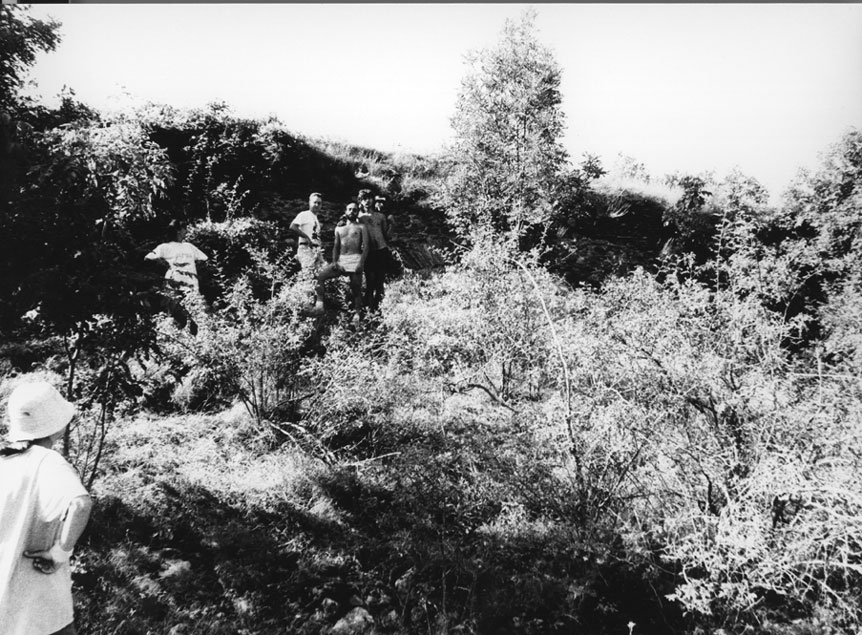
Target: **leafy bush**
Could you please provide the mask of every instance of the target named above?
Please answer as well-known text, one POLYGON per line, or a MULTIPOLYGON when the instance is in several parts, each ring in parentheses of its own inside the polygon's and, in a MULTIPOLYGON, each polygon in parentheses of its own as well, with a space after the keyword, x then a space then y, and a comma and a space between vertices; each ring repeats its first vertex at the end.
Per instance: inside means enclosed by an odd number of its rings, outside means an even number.
POLYGON ((492 251, 475 250, 464 258, 462 266, 431 280, 406 279, 390 290, 385 311, 391 358, 402 370, 452 388, 482 376, 488 393, 499 398, 491 367, 519 359, 538 373, 542 399, 537 411, 527 407, 526 392, 509 391, 507 405, 545 451, 522 486, 533 513, 567 519, 584 549, 600 558, 623 558, 626 576, 660 576, 667 565, 680 572, 676 584, 666 589, 672 599, 704 624, 757 624, 827 611, 837 623, 856 624, 862 537, 858 523, 860 435, 847 423, 858 419, 859 392, 825 370, 812 377, 804 365, 796 368, 782 345, 793 325, 764 307, 757 296, 730 287, 714 291, 693 279, 660 283, 642 271, 605 285, 601 291, 555 294, 552 280, 537 272, 540 292, 524 288, 515 271, 497 265, 507 259, 492 251))
POLYGON ((248 279, 255 297, 262 298, 271 295, 272 280, 267 277, 266 273, 257 263, 262 259, 269 261, 290 275, 299 269, 293 261, 294 246, 290 242, 284 224, 245 217, 216 223, 205 221, 193 224, 187 230, 186 239, 207 254, 208 259, 204 265, 199 265, 201 292, 209 302, 219 302, 236 281, 242 277, 248 279))
POLYGON ((220 393, 238 397, 258 424, 272 424, 280 418, 293 416, 300 387, 300 369, 304 358, 310 351, 308 344, 314 332, 314 320, 306 314, 312 295, 311 280, 291 278, 284 269, 267 261, 264 254, 257 252, 256 264, 261 275, 269 281, 269 292, 264 299, 256 299, 248 277, 242 276, 236 281, 223 301, 211 310, 207 310, 200 295, 188 294, 185 302, 197 327, 197 334, 182 330, 166 319, 162 321, 160 333, 163 348, 178 364, 215 383, 220 393))
POLYGON ((541 289, 553 285, 550 275, 530 261, 530 255, 514 256, 506 246, 488 237, 482 238, 477 235, 473 247, 463 255, 460 265, 431 280, 406 283, 406 288, 394 285, 389 293, 393 298, 384 309, 386 323, 399 343, 395 355, 408 357, 410 365, 433 376, 441 376, 450 387, 458 390, 480 388, 499 402, 505 403, 513 399, 538 399, 548 376, 545 362, 550 354, 547 321, 540 299, 541 289), (418 295, 422 302, 414 303, 403 296, 405 292, 418 295))
MULTIPOLYGON (((663 287, 647 276, 639 274, 608 286, 602 293, 583 297, 576 307, 582 319, 561 328, 574 335, 566 339, 575 400, 572 456, 563 464, 579 486, 582 509, 594 519, 609 523, 623 536, 632 554, 658 554, 681 569, 681 582, 672 596, 688 610, 712 616, 718 624, 757 622, 779 607, 786 612, 840 606, 851 621, 859 618, 852 609, 859 590, 860 526, 856 524, 859 435, 846 425, 860 405, 857 395, 836 398, 842 389, 822 376, 815 384, 803 374, 795 374, 781 346, 787 324, 752 298, 741 299, 730 291, 715 294, 693 282, 663 287)), ((556 438, 566 438, 562 428, 556 438)))

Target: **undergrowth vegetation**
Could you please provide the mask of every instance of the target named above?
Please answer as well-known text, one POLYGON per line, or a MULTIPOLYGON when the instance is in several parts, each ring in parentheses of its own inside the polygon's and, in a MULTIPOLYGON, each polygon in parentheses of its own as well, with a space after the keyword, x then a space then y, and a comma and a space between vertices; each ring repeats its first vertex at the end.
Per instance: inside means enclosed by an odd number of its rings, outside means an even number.
POLYGON ((597 236, 611 223, 623 223, 626 231, 659 226, 676 245, 656 251, 648 267, 623 267, 597 284, 568 285, 547 261, 555 247, 541 242, 530 249, 478 227, 439 272, 410 272, 389 283, 381 311, 349 324, 344 282, 328 282, 325 314, 312 314, 313 281, 298 270, 279 222, 246 216, 194 222, 188 234, 211 255, 201 274, 201 292, 181 299, 185 320, 147 313, 148 338, 112 348, 97 333, 120 332, 119 316, 83 322, 81 333, 49 336, 37 313, 18 346, 6 346, 4 376, 35 370, 71 387, 83 413, 68 441, 68 456, 91 483, 98 505, 74 566, 79 628, 86 633, 377 633, 762 632, 793 634, 858 630, 862 600, 862 457, 857 215, 856 135, 848 135, 821 172, 803 177, 784 209, 768 209, 759 184, 738 173, 714 184, 698 177, 660 186, 648 181, 582 181, 578 211, 555 221, 568 232, 597 236))
MULTIPOLYGON (((80 411, 61 447, 93 492, 96 508, 73 565, 77 627, 89 635, 317 634, 764 633, 787 635, 858 633, 862 627, 862 218, 862 134, 854 129, 825 154, 820 171, 800 174, 776 209, 758 181, 741 173, 654 176, 628 157, 609 173, 590 155, 575 169, 556 139, 563 129, 559 69, 550 50, 536 44, 530 15, 505 29, 505 47, 478 55, 459 102, 456 151, 441 157, 420 157, 295 136, 277 122, 235 118, 224 103, 191 112, 151 105, 131 113, 103 116, 66 95, 56 112, 2 94, 0 236, 4 301, 0 309, 0 397, 33 372, 62 387, 80 411), (300 271, 285 224, 313 190, 327 193, 320 219, 326 235, 360 186, 390 197, 403 241, 420 244, 405 275, 389 281, 380 310, 351 323, 345 280, 327 281, 325 311, 315 313, 313 279, 300 271), (188 226, 188 238, 209 256, 200 268, 200 294, 170 295, 143 257, 176 220, 188 226)), ((0 83, 15 88, 34 51, 54 48, 56 23, 30 22, 15 64, 0 69, 0 83)), ((2 7, 0 29, 22 26, 23 9, 2 7)))
POLYGON ((782 633, 818 632, 818 623, 851 630, 858 624, 862 566, 859 421, 862 393, 855 377, 791 355, 783 344, 791 324, 737 288, 712 289, 693 279, 666 278, 664 282, 641 270, 610 282, 601 291, 566 289, 528 256, 478 242, 461 264, 433 277, 409 275, 391 285, 378 320, 355 328, 339 318, 329 324, 323 354, 298 353, 289 370, 278 366, 278 352, 296 348, 302 324, 283 318, 287 331, 269 328, 258 311, 287 301, 300 282, 282 277, 285 286, 253 307, 239 282, 232 298, 200 325, 198 350, 219 350, 237 378, 247 371, 286 373, 301 387, 293 409, 251 409, 240 385, 232 393, 241 399, 234 408, 214 413, 128 421, 111 439, 110 460, 95 489, 101 503, 76 573, 87 632, 346 632, 347 623, 373 624, 377 633, 475 633, 622 632, 631 621, 640 633, 723 629, 782 633), (206 320, 235 320, 207 332, 206 320))

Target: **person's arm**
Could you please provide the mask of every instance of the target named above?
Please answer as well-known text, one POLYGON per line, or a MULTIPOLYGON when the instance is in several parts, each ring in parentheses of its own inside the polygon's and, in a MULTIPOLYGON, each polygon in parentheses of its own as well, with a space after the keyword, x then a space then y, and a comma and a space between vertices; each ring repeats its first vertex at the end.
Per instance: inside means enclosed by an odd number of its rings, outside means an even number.
POLYGON ((293 222, 289 227, 289 231, 291 231, 295 234, 307 240, 311 244, 313 245, 313 241, 311 237, 303 231, 297 223, 293 222))
POLYGON ((381 229, 384 239, 388 245, 390 238, 390 226, 389 215, 381 214, 382 218, 381 229))
POLYGON ((192 245, 192 246, 194 250, 194 254, 195 260, 200 260, 204 261, 208 260, 208 256, 194 245, 192 245))
POLYGON ((369 244, 368 231, 365 225, 360 225, 361 238, 362 242, 362 251, 357 271, 364 271, 364 265, 370 248, 369 244))
POLYGON ((83 532, 89 519, 92 508, 92 501, 89 495, 82 495, 72 499, 67 509, 58 540, 50 549, 42 551, 24 552, 25 557, 33 559, 33 566, 39 571, 46 574, 54 573, 61 565, 69 560, 76 544, 83 532))
POLYGON ((340 232, 336 229, 334 233, 333 257, 332 264, 337 264, 340 254, 340 250, 341 246, 340 243, 341 239, 340 236, 340 232))
POLYGON ((61 548, 65 551, 71 551, 75 547, 87 524, 92 510, 92 501, 89 495, 85 495, 74 498, 68 509, 65 521, 62 528, 58 542, 61 548))

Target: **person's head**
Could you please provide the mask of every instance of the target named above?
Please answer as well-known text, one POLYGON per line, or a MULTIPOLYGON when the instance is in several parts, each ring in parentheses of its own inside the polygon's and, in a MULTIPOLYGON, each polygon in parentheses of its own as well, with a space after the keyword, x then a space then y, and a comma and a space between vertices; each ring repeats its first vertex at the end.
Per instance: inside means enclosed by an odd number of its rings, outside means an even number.
POLYGON ((349 203, 346 207, 345 212, 345 216, 348 220, 353 221, 357 219, 359 211, 358 205, 355 203, 349 203))
POLYGON ((316 214, 317 214, 320 209, 322 205, 323 195, 317 192, 313 192, 309 197, 309 209, 316 214))
POLYGON ((364 210, 370 209, 373 197, 370 189, 363 189, 358 192, 357 200, 360 208, 364 210))
POLYGON ((171 221, 169 225, 174 234, 176 242, 184 242, 186 235, 186 228, 184 224, 179 221, 175 219, 171 221))
POLYGON ((12 442, 25 441, 35 441, 49 438, 53 441, 60 436, 75 414, 75 406, 67 401, 52 385, 44 380, 19 384, 13 391, 8 399, 7 410, 9 422, 8 440, 12 442))
POLYGON ((385 211, 388 202, 385 196, 376 196, 374 199, 374 206, 375 210, 381 213, 385 211))

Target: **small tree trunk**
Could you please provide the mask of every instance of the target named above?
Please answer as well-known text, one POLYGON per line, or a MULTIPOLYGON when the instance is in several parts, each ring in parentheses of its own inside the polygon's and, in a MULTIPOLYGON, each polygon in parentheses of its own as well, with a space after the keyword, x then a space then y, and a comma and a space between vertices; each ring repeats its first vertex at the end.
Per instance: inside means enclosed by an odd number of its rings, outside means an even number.
MULTIPOLYGON (((74 400, 74 388, 77 362, 80 352, 80 342, 83 330, 82 325, 78 324, 71 343, 68 335, 64 335, 64 347, 69 365, 68 367, 66 381, 66 399, 71 402, 74 400)), ((70 449, 70 428, 67 426, 64 432, 63 439, 63 456, 68 458, 70 449)))
POLYGON ((104 447, 107 434, 109 411, 109 406, 106 404, 102 404, 99 420, 99 428, 96 455, 90 468, 90 473, 87 482, 87 490, 91 489, 97 474, 104 447))

